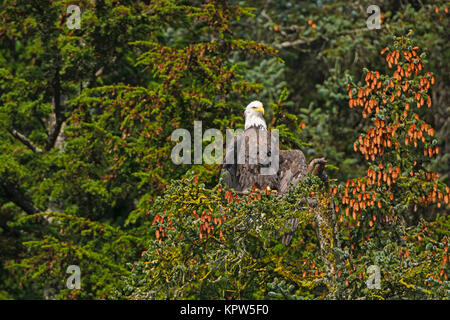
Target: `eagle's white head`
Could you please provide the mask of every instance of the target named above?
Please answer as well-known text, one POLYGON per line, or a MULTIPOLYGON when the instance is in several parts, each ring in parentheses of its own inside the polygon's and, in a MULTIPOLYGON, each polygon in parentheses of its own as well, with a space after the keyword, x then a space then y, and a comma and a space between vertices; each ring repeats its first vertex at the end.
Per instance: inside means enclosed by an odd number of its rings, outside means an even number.
POLYGON ((252 101, 246 108, 244 112, 245 124, 245 130, 252 127, 256 127, 258 128, 267 130, 267 126, 263 116, 264 115, 264 111, 263 104, 259 101, 255 100, 257 101, 252 101))

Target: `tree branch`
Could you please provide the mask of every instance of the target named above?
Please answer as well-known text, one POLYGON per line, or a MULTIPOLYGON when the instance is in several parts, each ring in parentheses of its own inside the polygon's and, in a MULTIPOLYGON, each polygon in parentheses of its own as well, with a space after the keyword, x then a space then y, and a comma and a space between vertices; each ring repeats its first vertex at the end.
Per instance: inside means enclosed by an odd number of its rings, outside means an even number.
POLYGON ((332 205, 330 204, 327 211, 325 207, 317 206, 314 211, 314 218, 317 228, 316 230, 320 248, 320 256, 324 265, 325 273, 325 282, 330 291, 331 299, 338 299, 337 283, 335 273, 336 265, 340 263, 340 259, 333 250, 335 248, 339 248, 340 246, 337 235, 337 226, 332 205))
POLYGON ((8 129, 8 131, 11 135, 17 139, 34 152, 37 153, 43 152, 41 151, 43 150, 33 144, 33 142, 27 137, 21 133, 14 129, 8 129))
POLYGON ((307 173, 308 174, 312 173, 317 175, 321 173, 324 169, 325 168, 325 164, 327 163, 325 158, 315 158, 317 159, 313 159, 308 166, 307 173), (318 172, 313 172, 314 168, 315 170, 316 165, 321 165, 317 168, 318 172))
POLYGON ((314 40, 316 39, 313 39, 309 40, 297 39, 298 40, 290 41, 286 41, 279 44, 274 45, 274 46, 276 49, 280 49, 297 46, 299 45, 308 44, 314 40))

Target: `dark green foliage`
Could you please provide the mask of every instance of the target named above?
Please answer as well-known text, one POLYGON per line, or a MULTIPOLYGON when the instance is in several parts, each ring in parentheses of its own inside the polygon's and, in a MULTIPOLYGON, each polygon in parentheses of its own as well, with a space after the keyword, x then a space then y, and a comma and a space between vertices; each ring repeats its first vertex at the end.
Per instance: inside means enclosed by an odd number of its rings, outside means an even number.
MULTIPOLYGON (((194 121, 202 121, 203 129, 243 128, 243 107, 254 98, 264 102, 269 129, 279 129, 282 148, 301 148, 307 158, 326 157, 332 186, 364 175, 370 163, 352 149, 356 138, 370 127, 370 121, 348 107, 347 83, 359 88, 367 70, 389 71, 378 54, 383 47, 393 47, 393 36, 403 37, 409 34, 426 56, 427 68, 437 78, 429 93, 433 101, 431 109, 422 110, 419 116, 437 130, 431 143, 441 151, 424 164, 427 170, 439 173, 439 191, 449 182, 448 45, 449 14, 447 1, 381 1, 382 29, 369 31, 366 27, 368 1, 274 1, 168 0, 146 1, 108 0, 57 1, 0 0, 0 299, 127 299, 132 298, 177 299, 345 299, 448 299, 448 241, 450 226, 447 206, 420 206, 416 212, 411 204, 434 187, 428 183, 423 191, 419 180, 405 179, 391 202, 384 193, 385 205, 405 220, 402 226, 384 224, 370 229, 368 213, 359 228, 336 222, 344 210, 336 211, 337 200, 312 176, 281 198, 268 190, 254 190, 251 194, 238 197, 221 185, 218 165, 174 165, 170 159, 173 129, 184 128, 192 133, 194 121), (295 217, 301 221, 289 248, 281 244, 281 236, 286 230, 286 219, 295 217), (66 284, 68 265, 81 267, 81 290, 68 290, 66 284), (365 283, 370 265, 378 265, 381 271, 381 289, 369 290, 365 283), (67 6, 77 4, 82 10, 81 29, 69 29, 67 6), (304 198, 319 199, 317 207, 304 204, 304 198), (211 216, 208 227, 204 227, 206 215, 211 216)), ((418 157, 412 153, 387 162, 410 164, 418 157)))

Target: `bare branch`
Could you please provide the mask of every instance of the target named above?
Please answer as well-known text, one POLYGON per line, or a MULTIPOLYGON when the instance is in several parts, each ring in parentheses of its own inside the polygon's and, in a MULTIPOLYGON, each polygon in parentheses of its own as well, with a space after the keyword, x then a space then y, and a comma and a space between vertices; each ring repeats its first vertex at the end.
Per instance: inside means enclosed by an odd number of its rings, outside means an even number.
POLYGON ((316 166, 316 165, 320 165, 321 166, 317 169, 320 170, 319 174, 325 167, 325 165, 327 162, 325 158, 315 158, 317 159, 313 159, 308 166, 307 174, 312 173, 316 166))
POLYGON ((62 96, 60 84, 59 70, 57 70, 53 84, 54 92, 53 102, 54 108, 54 112, 51 116, 49 122, 49 131, 46 148, 47 151, 53 148, 58 137, 60 133, 62 125, 65 119, 64 111, 62 106, 64 102, 63 99, 65 100, 65 97, 62 96))
POLYGON ((281 49, 285 48, 298 46, 301 45, 308 44, 313 41, 313 39, 309 40, 299 39, 292 41, 286 41, 279 44, 274 45, 275 48, 277 49, 281 49))

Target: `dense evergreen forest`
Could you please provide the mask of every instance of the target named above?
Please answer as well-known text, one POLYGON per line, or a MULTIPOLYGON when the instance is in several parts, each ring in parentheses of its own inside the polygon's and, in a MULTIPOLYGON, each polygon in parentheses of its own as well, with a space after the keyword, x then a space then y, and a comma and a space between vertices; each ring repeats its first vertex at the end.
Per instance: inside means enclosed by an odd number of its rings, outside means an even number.
MULTIPOLYGON (((450 195, 449 2, 444 0, 382 1, 213 0, 0 0, 0 299, 450 299, 448 240, 450 236, 449 199, 450 195), (243 129, 245 105, 254 100, 262 101, 269 130, 279 129, 281 149, 302 149, 307 161, 325 156, 328 182, 310 174, 281 197, 273 190, 255 188, 242 195, 224 185, 219 163, 175 164, 170 155, 176 143, 170 136, 179 127, 194 133, 194 121, 202 121, 202 129, 243 129), (289 218, 299 222, 288 246, 281 241, 289 218), (380 8, 379 17, 367 8, 375 3, 380 8), (314 205, 303 199, 314 198, 314 205)), ((204 139, 203 148, 212 142, 204 139)))

